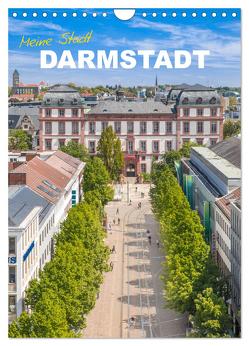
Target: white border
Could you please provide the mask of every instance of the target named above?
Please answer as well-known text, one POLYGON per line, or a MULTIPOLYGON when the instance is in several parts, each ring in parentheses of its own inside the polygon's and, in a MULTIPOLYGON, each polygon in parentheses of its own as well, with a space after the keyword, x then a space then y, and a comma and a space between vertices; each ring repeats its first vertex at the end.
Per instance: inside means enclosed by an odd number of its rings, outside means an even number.
POLYGON ((249 147, 249 111, 248 107, 249 97, 249 82, 248 84, 249 72, 248 66, 249 60, 249 21, 248 0, 146 0, 69 0, 2 0, 0 4, 0 21, 1 25, 0 44, 1 49, 0 62, 0 114, 1 120, 0 131, 1 165, 0 163, 1 203, 0 211, 1 229, 1 240, 0 244, 1 254, 1 290, 0 297, 1 307, 0 320, 1 332, 0 336, 2 345, 11 344, 15 345, 24 344, 32 345, 36 344, 53 343, 65 345, 74 343, 88 345, 123 345, 124 343, 141 345, 148 344, 152 344, 152 340, 148 339, 138 340, 120 340, 110 339, 102 340, 74 339, 66 340, 22 339, 8 340, 7 335, 7 260, 7 204, 7 119, 8 113, 7 96, 8 74, 8 43, 7 39, 8 31, 8 7, 13 8, 177 8, 242 8, 242 69, 243 73, 242 84, 242 115, 243 119, 242 142, 243 166, 242 170, 243 178, 243 191, 242 202, 243 208, 242 237, 242 282, 243 280, 242 301, 242 339, 222 339, 218 340, 202 339, 154 339, 153 344, 168 345, 176 344, 186 345, 210 343, 239 344, 248 344, 249 338, 249 321, 247 315, 249 290, 248 289, 248 261, 247 248, 249 245, 249 230, 247 226, 247 205, 249 205, 249 182, 247 159, 248 156, 247 151, 249 147))

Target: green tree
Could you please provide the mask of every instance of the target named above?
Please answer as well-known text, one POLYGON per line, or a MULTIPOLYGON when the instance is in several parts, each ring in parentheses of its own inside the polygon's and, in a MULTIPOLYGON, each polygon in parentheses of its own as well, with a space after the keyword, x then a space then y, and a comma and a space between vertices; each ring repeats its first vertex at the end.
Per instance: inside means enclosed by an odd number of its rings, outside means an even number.
POLYGON ((198 294, 194 302, 195 304, 196 312, 193 318, 194 329, 193 336, 198 337, 224 337, 228 336, 229 330, 231 327, 231 321, 227 313, 227 308, 225 304, 223 298, 219 297, 214 293, 212 288, 206 288, 202 293, 198 294))
POLYGON ((113 199, 114 193, 113 189, 110 185, 110 177, 108 172, 102 160, 98 157, 94 157, 87 162, 84 169, 83 186, 83 192, 94 191, 98 191, 100 199, 103 205, 107 204, 111 200, 113 199))
POLYGON ((234 136, 239 134, 241 131, 241 123, 238 119, 238 121, 233 121, 229 119, 224 122, 223 131, 223 138, 226 139, 234 136))
POLYGON ((32 140, 31 136, 27 134, 28 133, 21 129, 13 129, 9 131, 9 139, 8 144, 9 150, 28 150, 32 148, 32 140))
POLYGON ((118 180, 124 164, 124 160, 121 146, 121 142, 113 130, 112 126, 108 126, 102 133, 97 147, 98 155, 103 161, 109 173, 112 180, 118 180))
POLYGON ((86 148, 83 144, 77 143, 73 141, 69 141, 68 143, 60 148, 60 150, 74 157, 79 159, 84 162, 85 162, 88 160, 89 156, 88 152, 86 148))

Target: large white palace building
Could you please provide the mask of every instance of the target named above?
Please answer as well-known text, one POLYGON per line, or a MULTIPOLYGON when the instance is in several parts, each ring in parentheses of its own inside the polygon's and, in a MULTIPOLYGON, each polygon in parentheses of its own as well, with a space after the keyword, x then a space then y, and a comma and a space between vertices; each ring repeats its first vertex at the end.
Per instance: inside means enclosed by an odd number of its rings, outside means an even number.
POLYGON ((171 89, 166 100, 162 101, 149 100, 145 101, 101 101, 89 111, 85 111, 83 103, 78 92, 64 85, 57 85, 51 88, 44 96, 40 111, 40 151, 56 150, 70 140, 84 144, 92 155, 96 154, 98 141, 102 132, 107 126, 111 125, 121 141, 125 159, 124 175, 135 176, 142 172, 150 172, 153 158, 157 160, 164 153, 174 149, 178 149, 186 142, 191 141, 207 145, 212 145, 223 139, 223 111, 220 97, 216 90, 199 85, 191 86, 185 84, 171 89))

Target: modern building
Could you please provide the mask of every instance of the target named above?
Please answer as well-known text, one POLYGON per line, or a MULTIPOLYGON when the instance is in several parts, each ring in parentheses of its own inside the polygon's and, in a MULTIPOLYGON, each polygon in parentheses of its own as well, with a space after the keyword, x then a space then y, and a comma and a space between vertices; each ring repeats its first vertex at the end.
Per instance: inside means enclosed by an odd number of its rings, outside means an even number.
POLYGON ((228 194, 236 188, 240 187, 241 183, 241 171, 240 167, 241 143, 240 138, 234 137, 207 148, 208 147, 192 147, 189 160, 185 158, 181 160, 181 168, 178 172, 182 173, 183 177, 178 179, 182 182, 185 193, 188 197, 191 207, 197 210, 205 227, 206 234, 206 238, 210 243, 214 256, 216 255, 215 226, 215 201, 219 198, 228 194))
POLYGON ((39 138, 40 144, 40 150, 42 151, 53 150, 51 151, 57 150, 71 140, 75 141, 78 143, 84 143, 84 108, 83 101, 78 91, 65 85, 55 85, 49 89, 49 90, 44 96, 42 104, 40 108, 40 114, 39 118, 40 126, 39 138))
POLYGON ((234 324, 234 333, 237 334, 240 329, 240 318, 239 313, 241 302, 241 208, 240 204, 241 194, 240 188, 237 188, 227 195, 217 200, 215 204, 216 235, 217 265, 222 273, 229 281, 231 288, 231 293, 230 308, 234 324))
POLYGON ((25 295, 25 291, 30 281, 39 276, 39 271, 47 261, 51 260, 52 244, 52 237, 54 233, 54 206, 44 198, 43 198, 24 185, 9 186, 9 218, 8 223, 9 245, 8 263, 9 277, 9 283, 8 287, 9 295, 9 322, 19 316, 23 310, 24 306, 23 301, 25 295))

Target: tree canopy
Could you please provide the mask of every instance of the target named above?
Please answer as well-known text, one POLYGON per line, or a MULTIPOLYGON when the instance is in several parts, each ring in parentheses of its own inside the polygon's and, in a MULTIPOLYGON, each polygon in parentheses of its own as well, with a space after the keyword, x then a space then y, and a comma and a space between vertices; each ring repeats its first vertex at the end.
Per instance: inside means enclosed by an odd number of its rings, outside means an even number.
MULTIPOLYGON (((187 312, 195 316, 196 312, 196 300, 205 289, 211 289, 217 300, 222 315, 221 319, 227 320, 228 316, 224 308, 224 302, 222 298, 225 288, 225 281, 221 280, 217 268, 211 259, 210 246, 205 241, 203 236, 204 230, 197 212, 192 210, 181 188, 172 172, 171 166, 162 162, 155 166, 152 175, 152 187, 150 192, 153 211, 160 223, 160 236, 162 245, 166 254, 162 278, 165 290, 165 302, 167 306, 183 313, 187 312)), ((221 337, 228 333, 229 324, 225 324, 224 330, 218 330, 216 336, 221 337)))
POLYGON ((84 193, 91 191, 93 195, 100 199, 103 206, 113 199, 114 193, 113 189, 110 185, 111 180, 108 172, 102 160, 98 157, 94 157, 86 163, 84 170, 83 187, 84 193))
POLYGON ((88 151, 84 145, 79 143, 77 143, 71 140, 65 145, 60 148, 60 150, 68 154, 85 162, 88 160, 89 156, 88 151))
POLYGON ((30 135, 25 131, 21 129, 13 129, 9 131, 9 140, 8 142, 9 150, 28 150, 32 148, 32 139, 30 135))
POLYGON ((240 120, 236 121, 234 121, 229 119, 225 121, 223 127, 223 138, 226 139, 234 136, 239 134, 241 131, 241 124, 240 120))
POLYGON ((124 164, 124 160, 121 146, 121 142, 113 130, 112 126, 108 126, 102 133, 97 147, 98 155, 103 161, 109 173, 112 180, 118 180, 122 170, 124 164))

